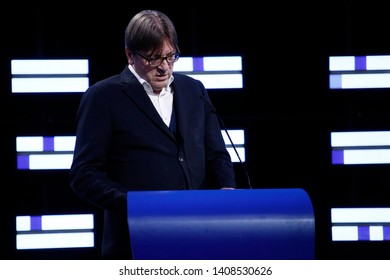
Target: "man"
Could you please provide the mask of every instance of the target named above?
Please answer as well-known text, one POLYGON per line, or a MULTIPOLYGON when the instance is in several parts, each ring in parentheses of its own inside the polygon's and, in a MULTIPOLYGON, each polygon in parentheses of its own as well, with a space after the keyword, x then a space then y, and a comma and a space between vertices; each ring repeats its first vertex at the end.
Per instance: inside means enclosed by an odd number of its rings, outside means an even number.
POLYGON ((128 63, 121 73, 98 82, 90 87, 83 95, 77 116, 76 144, 70 174, 71 187, 77 195, 104 210, 102 253, 104 259, 132 259, 127 217, 127 192, 137 190, 175 190, 225 188, 235 188, 233 164, 225 146, 217 116, 214 111, 210 109, 211 103, 204 85, 199 81, 184 75, 173 73, 173 68, 180 55, 176 30, 170 19, 163 13, 153 10, 144 10, 135 15, 128 24, 125 33, 125 51, 128 63))

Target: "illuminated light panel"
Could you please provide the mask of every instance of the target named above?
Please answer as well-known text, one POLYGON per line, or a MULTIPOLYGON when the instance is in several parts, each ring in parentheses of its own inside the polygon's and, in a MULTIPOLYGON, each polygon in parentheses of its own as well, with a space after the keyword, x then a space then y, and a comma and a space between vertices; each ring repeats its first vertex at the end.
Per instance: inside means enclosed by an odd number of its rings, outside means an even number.
POLYGON ((17 250, 40 249, 76 248, 94 247, 94 218, 93 214, 73 214, 69 215, 53 215, 31 216, 16 216, 16 246, 17 250))
POLYGON ((17 164, 17 170, 39 170, 62 169, 69 169, 73 159, 73 154, 76 137, 74 136, 29 136, 25 137, 21 136, 16 138, 17 164))
POLYGON ((357 132, 332 132, 331 135, 332 159, 332 164, 335 165, 370 164, 390 164, 390 131, 365 131, 363 132, 359 131, 357 132))
POLYGON ((73 151, 74 149, 76 137, 74 136, 22 136, 16 138, 16 146, 17 152, 34 151, 73 151))
POLYGON ((332 208, 331 211, 332 233, 332 241, 385 241, 390 240, 390 208, 332 208))
POLYGON ((89 72, 88 59, 51 59, 47 60, 43 59, 31 59, 29 60, 11 60, 11 75, 12 73, 11 85, 12 93, 38 93, 83 92, 89 87, 89 80, 88 76, 89 72))
POLYGON ((226 131, 222 130, 222 133, 225 144, 228 151, 233 162, 240 162, 240 160, 245 163, 245 139, 244 130, 236 129, 238 130, 229 130, 227 131, 236 149, 239 156, 239 159, 234 149, 232 143, 231 143, 227 134, 226 131))
POLYGON ((329 78, 329 89, 355 89, 378 88, 390 88, 390 55, 378 55, 376 56, 333 56, 329 57, 329 69, 330 73, 329 78))
MULTIPOLYGON (((11 75, 12 73, 11 87, 13 93, 37 93, 84 92, 89 86, 89 80, 88 76, 89 72, 88 64, 88 60, 84 59, 54 59, 50 60, 40 59, 32 59, 28 60, 11 60, 11 75)), ((175 64, 174 71, 180 73, 190 76, 201 81, 207 89, 230 89, 243 88, 242 59, 240 56, 213 56, 209 57, 181 57, 175 64)))
POLYGON ((73 157, 73 152, 68 154, 23 154, 17 156, 17 170, 49 170, 70 169, 73 157))
POLYGON ((210 89, 226 89, 241 88, 243 87, 242 82, 242 75, 240 74, 186 74, 189 76, 195 79, 202 81, 202 82, 205 86, 205 88, 210 89))
POLYGON ((239 56, 212 56, 210 57, 180 57, 174 66, 174 72, 175 72, 187 75, 201 81, 207 89, 228 89, 243 88, 242 63, 242 58, 239 56))
MULTIPOLYGON (((16 138, 17 166, 17 170, 51 170, 70 169, 73 159, 73 154, 76 140, 76 136, 20 136, 16 138)), ((227 130, 243 163, 245 160, 245 146, 244 130, 227 130)), ((231 143, 225 131, 221 130, 227 148, 233 162, 239 162, 239 158, 235 152, 231 143)))
POLYGON ((81 77, 77 78, 42 78, 37 77, 33 78, 12 78, 12 93, 46 93, 75 92, 84 92, 88 88, 89 84, 89 79, 81 77))

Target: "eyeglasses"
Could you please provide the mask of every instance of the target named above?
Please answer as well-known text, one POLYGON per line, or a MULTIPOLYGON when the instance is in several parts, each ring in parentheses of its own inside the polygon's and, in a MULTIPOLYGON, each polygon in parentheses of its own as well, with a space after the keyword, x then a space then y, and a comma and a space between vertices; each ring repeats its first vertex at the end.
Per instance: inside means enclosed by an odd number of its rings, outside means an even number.
POLYGON ((148 62, 151 67, 156 67, 160 66, 163 62, 165 60, 169 63, 173 63, 179 60, 180 54, 178 53, 174 53, 170 54, 165 57, 147 57, 137 51, 133 51, 137 54, 143 58, 148 62))

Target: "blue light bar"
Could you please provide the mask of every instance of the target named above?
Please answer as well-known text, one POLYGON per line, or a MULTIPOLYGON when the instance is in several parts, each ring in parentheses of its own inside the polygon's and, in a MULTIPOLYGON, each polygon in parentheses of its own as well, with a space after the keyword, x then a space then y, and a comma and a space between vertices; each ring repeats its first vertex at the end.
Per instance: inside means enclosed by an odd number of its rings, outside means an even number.
MULTIPOLYGON (((16 140, 17 170, 52 170, 69 169, 72 163, 75 144, 76 136, 17 136, 16 140)), ((242 161, 245 161, 245 146, 244 130, 227 130, 233 142, 242 161)), ((226 133, 223 129, 222 132, 226 146, 233 162, 240 162, 234 150, 232 144, 228 138, 226 133)))
POLYGON ((26 169, 31 170, 68 169, 70 168, 73 158, 73 154, 76 137, 74 136, 29 136, 25 137, 21 136, 16 138, 17 166, 18 171, 26 169))
POLYGON ((390 164, 390 131, 350 131, 348 132, 332 132, 331 135, 332 157, 332 164, 335 165, 369 164, 390 164))
POLYGON ((243 88, 242 59, 240 56, 212 56, 210 57, 182 57, 174 64, 174 72, 185 74, 201 81, 207 89, 232 89, 243 88))
POLYGON ((331 208, 332 234, 332 241, 386 241, 390 240, 390 208, 331 208))
POLYGON ((16 216, 16 246, 17 250, 42 249, 67 248, 77 248, 94 247, 94 218, 93 214, 73 214, 69 215, 52 215, 30 216, 16 216))
POLYGON ((390 55, 377 55, 375 56, 333 56, 329 57, 329 89, 356 89, 379 88, 390 88, 390 55))

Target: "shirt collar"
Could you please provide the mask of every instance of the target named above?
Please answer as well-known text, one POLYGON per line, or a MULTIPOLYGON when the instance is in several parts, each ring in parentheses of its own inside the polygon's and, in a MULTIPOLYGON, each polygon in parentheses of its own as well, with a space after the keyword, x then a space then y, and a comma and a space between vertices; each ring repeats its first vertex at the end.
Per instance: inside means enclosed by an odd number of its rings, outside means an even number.
MULTIPOLYGON (((129 69, 134 75, 137 79, 143 86, 147 92, 153 92, 153 90, 151 86, 146 80, 139 76, 137 72, 135 70, 132 65, 129 64, 128 67, 129 69)), ((172 83, 174 79, 173 75, 171 75, 169 79, 168 86, 167 84, 166 91, 169 91, 169 88, 172 83)))

